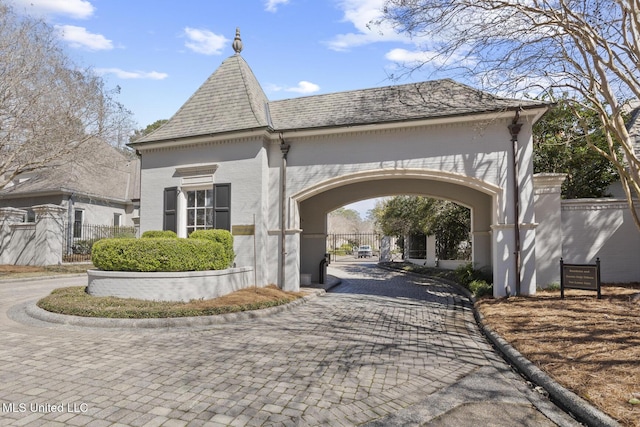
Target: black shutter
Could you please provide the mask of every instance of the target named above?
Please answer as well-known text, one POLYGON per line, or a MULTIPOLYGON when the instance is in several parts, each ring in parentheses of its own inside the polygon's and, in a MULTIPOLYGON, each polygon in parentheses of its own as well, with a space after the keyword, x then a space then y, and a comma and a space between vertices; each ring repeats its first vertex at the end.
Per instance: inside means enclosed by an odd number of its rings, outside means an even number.
POLYGON ((172 187, 164 189, 163 216, 163 230, 168 230, 173 231, 177 233, 177 203, 178 187, 172 187))
POLYGON ((231 230, 230 212, 231 202, 231 183, 224 183, 222 184, 214 184, 213 190, 214 192, 213 197, 214 207, 214 228, 219 229, 225 229, 229 231, 231 230))

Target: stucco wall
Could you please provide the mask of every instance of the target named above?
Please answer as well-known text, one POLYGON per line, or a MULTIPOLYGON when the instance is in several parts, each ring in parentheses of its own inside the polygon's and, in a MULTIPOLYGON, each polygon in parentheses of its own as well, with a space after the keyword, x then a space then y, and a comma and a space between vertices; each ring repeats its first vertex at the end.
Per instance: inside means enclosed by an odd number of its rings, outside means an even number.
POLYGON ((640 253, 640 233, 636 227, 627 204, 624 200, 606 199, 598 200, 588 199, 562 200, 562 257, 566 263, 584 263, 593 264, 599 256, 601 263, 601 278, 603 282, 629 282, 640 281, 640 263, 637 258, 640 253))

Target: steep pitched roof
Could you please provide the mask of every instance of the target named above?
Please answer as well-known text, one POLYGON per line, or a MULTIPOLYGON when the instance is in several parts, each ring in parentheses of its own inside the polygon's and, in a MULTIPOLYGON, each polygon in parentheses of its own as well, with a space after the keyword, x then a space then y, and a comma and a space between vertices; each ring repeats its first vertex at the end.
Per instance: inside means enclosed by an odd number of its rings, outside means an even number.
POLYGON ((168 122, 154 132, 140 139, 135 143, 173 139, 251 129, 262 128, 269 126, 267 108, 268 100, 261 87, 247 63, 240 55, 236 54, 225 60, 221 65, 174 115, 168 122))
POLYGON ((0 199, 10 199, 47 193, 77 193, 96 198, 125 202, 139 198, 139 160, 129 158, 105 142, 96 140, 92 140, 75 150, 66 158, 58 160, 49 167, 30 174, 28 179, 0 190, 0 199))

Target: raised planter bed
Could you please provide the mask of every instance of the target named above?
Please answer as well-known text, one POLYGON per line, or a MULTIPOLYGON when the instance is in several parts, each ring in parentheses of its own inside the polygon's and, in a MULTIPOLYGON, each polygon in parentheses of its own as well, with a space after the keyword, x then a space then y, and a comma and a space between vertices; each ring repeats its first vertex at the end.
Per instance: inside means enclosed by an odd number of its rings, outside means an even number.
POLYGON ((160 301, 189 301, 195 299, 213 299, 241 289, 253 286, 253 267, 241 267, 222 270, 197 271, 179 272, 139 272, 88 270, 88 280, 87 293, 94 296, 110 296, 160 301))

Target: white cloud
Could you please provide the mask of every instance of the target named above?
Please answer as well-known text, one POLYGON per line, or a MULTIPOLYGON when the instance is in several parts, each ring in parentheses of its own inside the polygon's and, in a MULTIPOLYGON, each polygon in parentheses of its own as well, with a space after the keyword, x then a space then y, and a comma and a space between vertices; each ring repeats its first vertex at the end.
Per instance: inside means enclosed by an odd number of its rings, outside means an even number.
POLYGON ((285 91, 298 93, 303 94, 307 94, 314 93, 320 90, 320 87, 316 84, 306 81, 300 81, 297 86, 293 87, 286 88, 285 91))
POLYGON ((223 49, 229 40, 223 36, 214 33, 205 29, 197 29, 186 27, 184 31, 185 35, 189 40, 185 44, 186 47, 195 52, 207 55, 217 55, 221 54, 223 49))
POLYGON ((99 34, 94 34, 89 32, 83 27, 68 25, 56 25, 55 28, 61 38, 65 41, 69 43, 71 47, 78 48, 83 48, 95 51, 100 50, 109 50, 113 49, 113 45, 112 41, 99 34))
POLYGON ((18 6, 24 7, 27 12, 38 15, 62 15, 77 19, 86 19, 93 15, 95 8, 89 1, 83 0, 11 0, 11 3, 18 6))
POLYGON ((473 58, 467 56, 462 52, 458 52, 447 55, 438 52, 426 50, 416 50, 412 51, 400 48, 396 48, 388 52, 384 57, 388 60, 405 66, 412 67, 419 66, 423 64, 428 64, 434 67, 453 66, 451 65, 462 66, 471 66, 475 63, 473 58))
POLYGON ((149 72, 135 71, 127 71, 117 68, 98 68, 94 71, 99 75, 112 74, 121 79, 141 79, 162 80, 168 77, 168 74, 154 71, 149 72))
POLYGON ((386 41, 397 41, 408 42, 409 40, 406 36, 397 34, 390 26, 385 24, 377 25, 370 24, 378 20, 382 17, 382 9, 386 0, 341 0, 338 5, 344 14, 343 21, 352 23, 357 31, 349 33, 336 35, 334 38, 326 43, 330 49, 338 51, 348 51, 350 48, 372 43, 386 41))
POLYGON ((265 3, 265 10, 271 12, 276 12, 279 5, 283 5, 288 4, 290 0, 267 0, 265 3))
POLYGON ((278 92, 282 91, 287 92, 292 92, 302 94, 309 94, 317 92, 321 89, 319 85, 306 81, 300 81, 297 86, 290 87, 282 86, 271 84, 266 86, 266 90, 273 92, 278 92))

